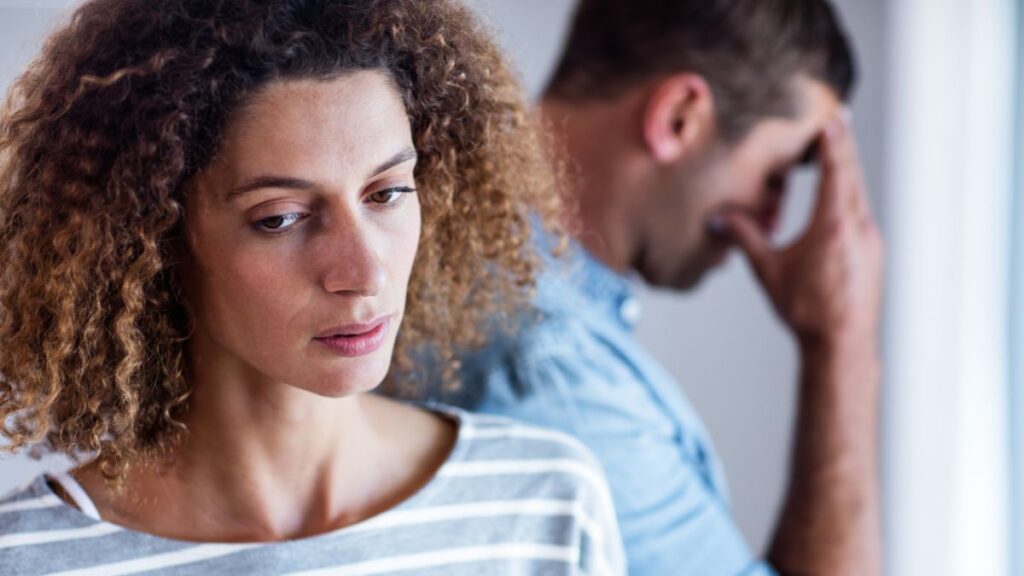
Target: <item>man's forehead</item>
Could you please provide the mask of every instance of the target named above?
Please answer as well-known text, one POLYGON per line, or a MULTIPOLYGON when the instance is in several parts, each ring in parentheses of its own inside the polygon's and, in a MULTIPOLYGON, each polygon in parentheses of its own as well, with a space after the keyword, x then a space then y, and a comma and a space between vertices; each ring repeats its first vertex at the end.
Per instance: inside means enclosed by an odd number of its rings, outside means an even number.
POLYGON ((797 118, 799 122, 809 124, 820 129, 828 120, 832 118, 843 108, 844 104, 833 89, 823 81, 800 75, 794 82, 794 91, 796 95, 797 109, 797 118))
POLYGON ((803 151, 798 155, 797 165, 807 165, 816 162, 819 149, 820 135, 826 124, 834 118, 844 108, 844 104, 833 89, 822 81, 802 76, 797 79, 795 87, 797 98, 797 114, 795 118, 795 128, 800 134, 800 138, 803 144, 803 151))

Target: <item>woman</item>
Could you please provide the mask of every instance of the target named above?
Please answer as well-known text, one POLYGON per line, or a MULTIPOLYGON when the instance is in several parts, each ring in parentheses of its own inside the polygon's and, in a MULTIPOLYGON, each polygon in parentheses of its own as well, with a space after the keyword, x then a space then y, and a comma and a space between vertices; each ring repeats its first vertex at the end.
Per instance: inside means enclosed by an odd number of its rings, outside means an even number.
POLYGON ((619 573, 623 566, 606 487, 584 449, 564 437, 458 411, 414 408, 368 394, 385 379, 393 360, 410 369, 410 349, 427 344, 446 350, 475 340, 475 328, 502 303, 513 303, 532 279, 534 257, 527 250, 528 213, 553 214, 551 186, 526 123, 517 89, 494 49, 464 9, 442 1, 219 0, 94 0, 82 6, 10 92, 0 134, 0 422, 13 450, 38 443, 81 460, 71 474, 42 477, 0 502, 0 573, 157 573, 338 574, 619 573))

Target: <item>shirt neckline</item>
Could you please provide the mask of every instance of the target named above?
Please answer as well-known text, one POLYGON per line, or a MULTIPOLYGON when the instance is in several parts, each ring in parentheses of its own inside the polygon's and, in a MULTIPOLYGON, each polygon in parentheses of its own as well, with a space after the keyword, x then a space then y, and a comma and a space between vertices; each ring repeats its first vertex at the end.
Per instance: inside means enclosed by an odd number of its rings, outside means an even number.
POLYGON ((88 494, 77 480, 69 474, 64 472, 44 474, 44 479, 47 483, 47 487, 53 491, 49 483, 51 481, 61 488, 67 495, 78 510, 90 518, 99 521, 103 521, 95 504, 88 494))
MULTIPOLYGON (((114 531, 130 534, 149 540, 177 546, 209 546, 246 548, 296 545, 341 536, 347 533, 362 530, 364 526, 377 521, 392 513, 418 506, 431 500, 443 487, 446 481, 445 471, 453 464, 464 460, 472 442, 474 425, 470 413, 452 406, 431 403, 426 405, 420 404, 423 408, 453 420, 458 428, 455 442, 447 458, 430 479, 414 493, 394 506, 362 521, 322 533, 295 539, 255 542, 193 541, 166 537, 130 528, 102 519, 97 510, 94 517, 87 508, 95 509, 95 505, 84 490, 78 495, 69 494, 78 506, 83 502, 87 505, 80 509, 69 504, 54 491, 48 480, 57 475, 47 474, 39 476, 36 481, 37 489, 46 495, 58 498, 60 512, 81 520, 84 516, 93 526, 104 526, 114 531)), ((81 488, 77 481, 68 476, 73 485, 81 488)), ((64 488, 63 483, 57 483, 64 488)))

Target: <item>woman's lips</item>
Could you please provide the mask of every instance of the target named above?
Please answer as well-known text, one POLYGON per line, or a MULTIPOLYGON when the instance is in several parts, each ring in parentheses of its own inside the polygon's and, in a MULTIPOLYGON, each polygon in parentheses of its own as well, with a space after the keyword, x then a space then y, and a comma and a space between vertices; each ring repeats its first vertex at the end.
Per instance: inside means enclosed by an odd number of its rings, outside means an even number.
POLYGON ((351 325, 330 329, 320 336, 315 337, 314 340, 320 343, 333 352, 343 357, 356 357, 366 355, 376 351, 382 346, 393 316, 386 316, 368 323, 351 325))

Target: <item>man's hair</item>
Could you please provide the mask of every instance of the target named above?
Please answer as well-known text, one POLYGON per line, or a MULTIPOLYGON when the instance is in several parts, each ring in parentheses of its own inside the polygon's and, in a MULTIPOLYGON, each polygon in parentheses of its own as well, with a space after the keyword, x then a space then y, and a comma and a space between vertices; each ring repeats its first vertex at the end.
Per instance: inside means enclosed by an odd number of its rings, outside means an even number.
POLYGON ((560 62, 546 90, 546 97, 571 101, 614 98, 625 90, 659 75, 688 71, 702 76, 708 83, 715 98, 718 124, 725 141, 736 142, 757 122, 767 116, 793 116, 798 107, 792 88, 798 73, 826 83, 842 100, 848 100, 855 78, 855 62, 844 30, 828 0, 580 0, 560 62))

